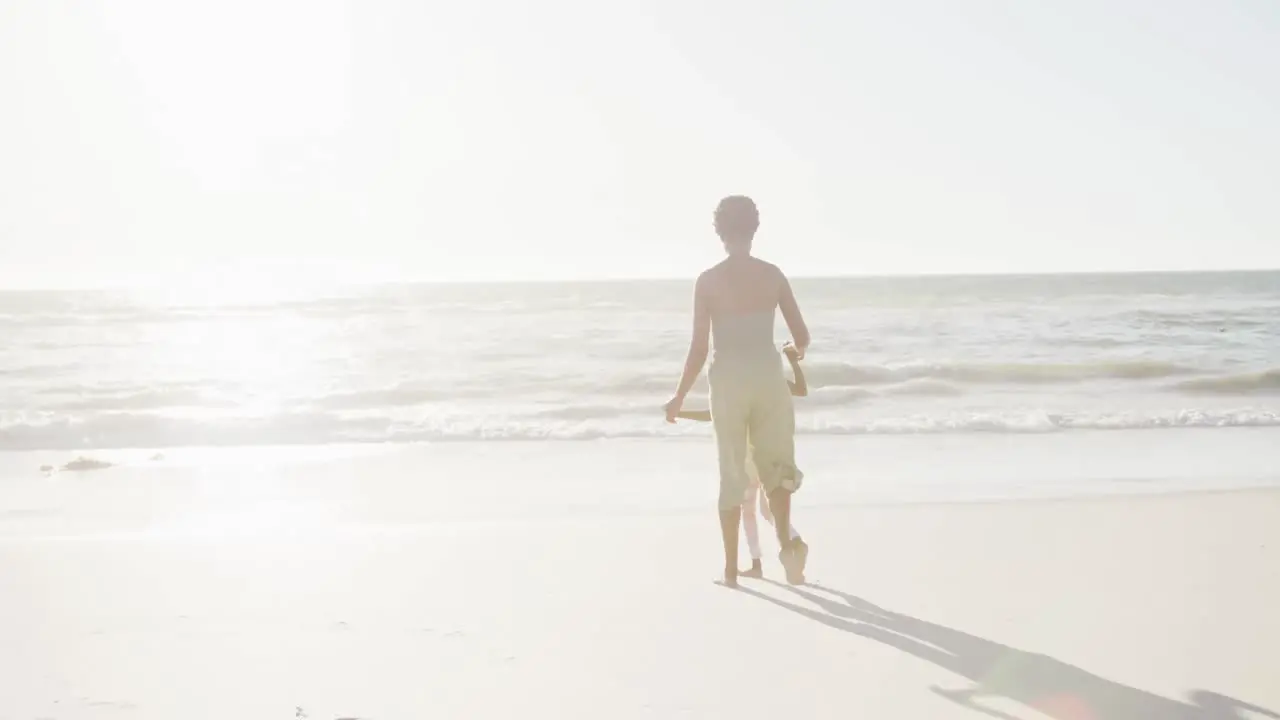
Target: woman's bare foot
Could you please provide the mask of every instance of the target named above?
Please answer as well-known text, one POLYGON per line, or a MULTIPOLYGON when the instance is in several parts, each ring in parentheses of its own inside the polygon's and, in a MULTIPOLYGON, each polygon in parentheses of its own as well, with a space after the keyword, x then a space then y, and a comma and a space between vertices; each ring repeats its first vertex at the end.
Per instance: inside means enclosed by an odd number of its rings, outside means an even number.
POLYGON ((735 565, 734 567, 727 567, 724 571, 724 585, 730 588, 738 588, 738 571, 735 565))
POLYGON ((793 585, 805 585, 804 571, 808 553, 808 546, 799 538, 795 538, 779 552, 779 558, 785 570, 787 582, 793 585))
POLYGON ((748 569, 739 571, 739 576, 755 579, 759 579, 763 578, 762 563, 760 559, 753 559, 751 567, 748 569))
POLYGON ((805 569, 807 565, 807 559, 809 552, 809 546, 798 535, 793 541, 797 553, 799 557, 800 574, 803 577, 805 569))

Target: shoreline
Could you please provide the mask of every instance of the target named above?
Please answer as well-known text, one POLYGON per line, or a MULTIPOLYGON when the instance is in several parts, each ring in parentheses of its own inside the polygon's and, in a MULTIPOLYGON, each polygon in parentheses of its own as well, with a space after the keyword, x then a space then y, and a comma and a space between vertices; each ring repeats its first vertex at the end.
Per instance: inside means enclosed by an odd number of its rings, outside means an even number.
MULTIPOLYGON (((124 464, 97 470, 43 474, 37 468, 74 459, 59 453, 0 453, 0 538, 8 545, 36 538, 219 538, 322 537, 328 534, 430 534, 434 528, 468 525, 539 527, 700 521, 713 516, 717 493, 716 459, 710 439, 628 440, 575 442, 428 443, 413 445, 301 446, 170 450, 154 461, 148 451, 85 453, 90 457, 124 464)), ((1280 490, 1280 430, 1186 431, 1175 435, 1109 433, 1044 436, 838 438, 800 439, 797 450, 807 482, 794 498, 799 528, 855 513, 966 513, 1006 506, 1033 512, 1044 506, 1122 505, 1154 498, 1213 503, 1220 496, 1269 498, 1280 490)))
MULTIPOLYGON (((202 451, 260 449, 355 448, 383 447, 387 448, 484 444, 584 444, 618 442, 705 442, 714 438, 706 423, 687 427, 705 429, 660 435, 622 434, 610 436, 572 437, 564 436, 529 437, 517 436, 467 437, 463 436, 405 440, 347 440, 332 442, 288 442, 280 443, 163 445, 105 446, 86 446, 82 448, 61 448, 57 447, 8 449, 0 448, 0 455, 23 454, 118 452, 138 452, 163 453, 173 450, 198 450, 202 451)), ((1131 433, 1214 433, 1280 432, 1280 425, 1228 425, 1214 426, 1192 425, 1151 426, 1058 428, 1053 430, 997 431, 976 429, 940 431, 865 432, 834 432, 797 430, 797 443, 804 439, 828 440, 953 438, 960 439, 1107 436, 1131 433)), ((663 420, 659 418, 653 422, 659 427, 663 420)))
MULTIPOLYGON (((798 463, 807 475, 806 488, 866 489, 991 487, 992 479, 1008 490, 1071 486, 1083 491, 1102 485, 1138 487, 1162 486, 1171 491, 1228 489, 1280 485, 1280 427, 1233 427, 1225 428, 1168 428, 1164 432, 1087 430, 1058 433, 1016 433, 864 435, 798 435, 796 442, 798 463)), ((675 475, 713 482, 716 471, 712 437, 676 436, 656 438, 445 440, 406 442, 209 446, 0 451, 0 489, 10 482, 36 477, 85 479, 158 472, 207 471, 229 467, 287 468, 330 464, 347 466, 360 461, 387 473, 414 473, 440 463, 465 476, 468 463, 493 464, 514 457, 540 473, 562 462, 586 473, 622 463, 616 471, 624 480, 675 475), (63 469, 76 461, 86 461, 81 468, 63 469)))

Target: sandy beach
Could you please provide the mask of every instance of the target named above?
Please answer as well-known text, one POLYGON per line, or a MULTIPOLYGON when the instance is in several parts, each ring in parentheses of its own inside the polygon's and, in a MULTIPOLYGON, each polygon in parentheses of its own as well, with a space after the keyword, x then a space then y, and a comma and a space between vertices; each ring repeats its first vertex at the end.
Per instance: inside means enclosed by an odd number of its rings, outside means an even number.
POLYGON ((805 442, 812 483, 798 503, 797 521, 813 548, 807 588, 787 588, 766 540, 766 581, 747 581, 739 592, 719 587, 710 451, 703 442, 466 443, 386 448, 175 451, 156 461, 143 452, 115 454, 122 467, 42 477, 33 470, 52 456, 6 454, 0 490, 0 718, 50 718, 803 717, 964 718, 981 711, 1001 717, 1079 719, 1275 717, 1239 706, 1280 711, 1280 683, 1270 649, 1280 643, 1280 490, 1273 489, 1275 433, 1209 432, 1100 435, 805 442), (1002 475, 998 456, 1046 479, 1041 492, 994 500, 1002 475), (1219 487, 1188 459, 1206 456, 1202 442, 1218 448, 1219 487), (929 500, 917 481, 927 470, 955 492, 929 500), (1092 479, 1068 461, 1089 447, 1096 453, 1092 479), (856 452, 861 469, 843 478, 834 472, 856 452), (1141 464, 1144 442, 1168 451, 1141 464), (991 483, 962 482, 982 465, 991 483), (1061 480, 1075 474, 1077 493, 1063 493, 1061 480), (1151 482, 1153 467, 1169 480, 1151 482))
POLYGON ((1280 1, 1212 2, 421 2, 0 2, 0 720, 1280 720, 1280 1), (731 555, 736 502, 758 486, 786 519, 782 552, 768 520, 731 555))

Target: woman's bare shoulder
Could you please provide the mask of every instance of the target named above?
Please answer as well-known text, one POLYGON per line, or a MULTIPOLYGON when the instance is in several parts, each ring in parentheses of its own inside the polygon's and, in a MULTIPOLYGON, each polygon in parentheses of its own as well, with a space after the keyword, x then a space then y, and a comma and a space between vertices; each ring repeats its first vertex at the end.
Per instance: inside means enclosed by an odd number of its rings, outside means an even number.
POLYGON ((697 279, 696 291, 705 297, 725 298, 732 306, 745 301, 749 304, 756 304, 766 295, 770 295, 781 290, 786 285, 786 278, 778 267, 766 261, 751 257, 747 263, 724 261, 702 272, 697 279))
POLYGON ((778 273, 780 275, 786 275, 783 271, 778 265, 762 260, 761 262, 763 263, 774 272, 778 273))
POLYGON ((704 286, 709 286, 716 283, 721 282, 726 273, 726 261, 722 261, 700 273, 697 279, 697 285, 701 287, 704 286))
POLYGON ((764 260, 756 258, 758 265, 758 270, 762 277, 780 284, 788 282, 785 274, 779 266, 764 260))
POLYGON ((695 283, 695 290, 702 291, 708 289, 716 282, 719 275, 719 266, 714 266, 701 272, 697 277, 695 283))

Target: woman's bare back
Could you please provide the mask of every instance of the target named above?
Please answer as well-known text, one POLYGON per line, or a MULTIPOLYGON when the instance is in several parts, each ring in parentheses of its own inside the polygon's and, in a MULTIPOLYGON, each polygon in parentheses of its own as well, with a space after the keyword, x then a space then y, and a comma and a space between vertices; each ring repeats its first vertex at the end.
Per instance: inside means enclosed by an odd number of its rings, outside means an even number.
POLYGON ((705 272, 702 277, 705 296, 712 315, 738 315, 772 311, 779 306, 781 281, 785 279, 777 267, 760 259, 748 256, 728 258, 705 272))
POLYGON ((777 266, 751 256, 729 257, 703 273, 698 282, 698 292, 711 318, 770 313, 780 308, 801 357, 809 343, 809 334, 786 276, 777 266))

